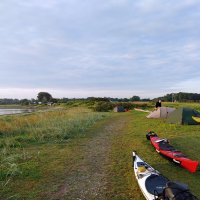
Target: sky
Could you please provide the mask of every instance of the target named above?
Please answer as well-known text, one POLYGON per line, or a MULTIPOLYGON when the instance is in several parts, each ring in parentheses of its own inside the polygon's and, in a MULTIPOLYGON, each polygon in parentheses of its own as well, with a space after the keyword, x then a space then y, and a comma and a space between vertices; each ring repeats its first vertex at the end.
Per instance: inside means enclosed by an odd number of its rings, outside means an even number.
POLYGON ((38 92, 48 92, 55 98, 102 97, 108 97, 129 98, 136 95, 142 98, 153 98, 176 92, 191 92, 200 93, 200 0, 183 0, 179 1, 169 0, 41 0, 1 0, 0 7, 0 98, 16 98, 20 99, 27 98, 37 98, 38 92))

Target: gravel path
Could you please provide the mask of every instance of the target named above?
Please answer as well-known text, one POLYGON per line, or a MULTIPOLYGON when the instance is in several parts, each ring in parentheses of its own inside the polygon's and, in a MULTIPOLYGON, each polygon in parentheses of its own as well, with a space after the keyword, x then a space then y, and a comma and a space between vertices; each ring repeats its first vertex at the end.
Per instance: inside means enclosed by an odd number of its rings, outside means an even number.
POLYGON ((112 142, 112 138, 121 133, 124 128, 125 128, 128 117, 127 115, 120 115, 109 120, 96 129, 93 137, 86 143, 81 145, 77 147, 77 154, 81 155, 81 159, 75 165, 75 169, 70 170, 65 179, 65 182, 59 189, 52 197, 52 199, 58 199, 81 200, 99 199, 103 200, 106 199, 105 193, 108 180, 107 181, 106 171, 109 166, 109 152, 111 149, 112 142))

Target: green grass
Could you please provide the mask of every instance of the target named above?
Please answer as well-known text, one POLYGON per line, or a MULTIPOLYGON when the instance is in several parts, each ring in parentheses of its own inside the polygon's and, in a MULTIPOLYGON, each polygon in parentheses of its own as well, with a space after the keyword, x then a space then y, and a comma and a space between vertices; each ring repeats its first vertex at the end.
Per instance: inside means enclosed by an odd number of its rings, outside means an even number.
POLYGON ((180 102, 182 103, 176 102, 163 102, 162 104, 163 106, 167 106, 176 108, 181 107, 188 107, 196 109, 196 110, 200 111, 200 104, 198 103, 188 103, 180 102))
MULTIPOLYGON (((196 160, 200 160, 200 155, 198 152, 200 144, 200 137, 199 126, 176 125, 168 124, 162 119, 146 119, 146 113, 135 111, 124 113, 94 113, 84 108, 76 107, 74 108, 41 113, 35 113, 25 116, 6 116, 0 118, 0 142, 1 146, 0 151, 0 199, 11 199, 15 200, 28 199, 51 199, 48 195, 58 191, 59 186, 64 184, 69 172, 79 170, 83 157, 82 147, 86 146, 91 139, 95 139, 97 131, 100 135, 105 125, 111 122, 115 122, 118 117, 124 117, 125 121, 123 125, 124 129, 119 129, 117 135, 112 133, 112 126, 109 130, 111 133, 110 137, 111 145, 109 151, 109 165, 105 166, 107 174, 107 182, 105 194, 107 199, 120 200, 132 199, 136 200, 140 200, 144 199, 135 179, 132 167, 132 150, 136 150, 140 157, 171 180, 178 180, 187 184, 195 195, 200 198, 200 192, 199 188, 200 182, 200 171, 193 174, 166 159, 158 154, 145 136, 147 130, 153 130, 161 137, 168 138, 175 147, 192 159, 196 160)), ((195 104, 196 108, 199 106, 195 104)))
POLYGON ((79 136, 83 135, 85 130, 97 121, 103 118, 106 115, 103 113, 94 113, 87 109, 78 107, 80 108, 75 108, 67 110, 65 109, 52 112, 38 113, 30 115, 24 116, 12 116, 2 117, 0 120, 1 125, 0 126, 0 147, 16 147, 23 146, 30 143, 56 142, 60 142, 79 136))
POLYGON ((46 175, 48 174, 48 180, 50 174, 56 170, 60 171, 59 167, 60 167, 57 157, 63 158, 67 156, 73 143, 71 140, 86 137, 86 130, 92 126, 98 121, 106 117, 109 113, 95 113, 85 108, 78 108, 64 109, 50 112, 34 113, 30 115, 10 116, 0 117, 0 133, 1 131, 0 140, 0 190, 3 191, 4 197, 5 199, 14 195, 13 199, 22 198, 24 193, 27 193, 29 198, 30 185, 37 187, 36 185, 45 180, 46 175), (66 149, 62 150, 63 145, 70 147, 66 149), (60 152, 65 154, 61 157, 60 152), (23 189, 20 189, 22 185, 23 189))
POLYGON ((150 143, 151 142, 146 139, 145 135, 148 130, 152 130, 156 132, 160 137, 168 138, 173 145, 184 153, 190 158, 196 160, 200 160, 200 155, 198 151, 200 144, 200 137, 199 126, 192 126, 172 125, 165 123, 165 120, 159 119, 148 119, 144 116, 147 114, 140 112, 134 111, 130 114, 131 116, 131 121, 128 123, 127 128, 118 138, 114 138, 112 150, 112 156, 113 163, 110 170, 111 184, 112 189, 108 196, 114 199, 144 199, 134 178, 133 175, 131 155, 132 150, 136 150, 140 157, 143 159, 153 167, 159 171, 165 176, 172 180, 177 180, 184 183, 188 184, 191 190, 196 196, 200 197, 200 192, 199 188, 200 182, 200 173, 199 171, 193 174, 184 169, 168 160, 158 154, 150 143))

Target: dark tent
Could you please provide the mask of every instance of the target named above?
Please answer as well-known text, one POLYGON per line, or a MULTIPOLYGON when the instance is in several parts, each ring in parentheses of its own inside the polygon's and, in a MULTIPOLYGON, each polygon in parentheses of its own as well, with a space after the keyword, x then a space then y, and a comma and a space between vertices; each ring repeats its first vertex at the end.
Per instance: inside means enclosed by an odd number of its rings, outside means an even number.
POLYGON ((125 112, 125 110, 123 106, 117 106, 114 108, 114 112, 125 112))
POLYGON ((200 119, 200 113, 197 111, 191 108, 187 108, 183 107, 185 108, 179 108, 174 111, 175 112, 170 113, 167 119, 168 124, 169 123, 178 124, 182 124, 193 125, 200 124, 200 122, 198 122, 198 119, 200 119))

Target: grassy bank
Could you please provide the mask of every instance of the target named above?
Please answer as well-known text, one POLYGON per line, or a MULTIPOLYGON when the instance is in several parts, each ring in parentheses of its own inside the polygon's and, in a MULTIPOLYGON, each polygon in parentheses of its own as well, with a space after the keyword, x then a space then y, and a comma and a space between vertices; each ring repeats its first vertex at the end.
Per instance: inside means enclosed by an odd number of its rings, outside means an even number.
POLYGON ((200 181, 200 171, 192 174, 164 158, 157 153, 145 136, 148 129, 157 132, 158 136, 168 138, 173 145, 192 159, 196 160, 200 160, 200 155, 197 153, 200 145, 200 138, 199 125, 194 126, 166 124, 164 119, 146 119, 147 113, 136 111, 132 111, 125 113, 95 113, 85 108, 77 107, 75 108, 65 109, 48 112, 34 113, 24 116, 2 116, 0 119, 0 149, 1 153, 0 162, 0 199, 30 199, 38 200, 45 199, 68 199, 70 193, 72 199, 82 198, 82 191, 92 194, 94 192, 92 186, 99 182, 100 189, 95 191, 104 193, 94 199, 101 199, 101 195, 106 199, 121 200, 131 199, 138 200, 144 199, 135 179, 132 167, 132 150, 136 150, 142 158, 165 176, 172 180, 178 180, 187 184, 195 195, 200 198, 200 193, 199 189, 200 181))
MULTIPOLYGON (((72 151, 73 147, 78 140, 85 137, 87 134, 86 130, 92 126, 98 121, 103 119, 109 114, 105 113, 95 113, 85 108, 78 107, 69 109, 58 110, 50 112, 43 112, 26 115, 10 116, 1 116, 0 121, 0 186, 2 196, 0 199, 35 199, 35 195, 39 193, 40 187, 35 191, 29 189, 32 187, 37 188, 37 185, 41 185, 43 181, 46 182, 53 181, 54 183, 53 176, 55 179, 56 173, 51 173, 56 171, 59 173, 65 168, 62 162, 62 158, 68 156, 72 151), (70 148, 62 148, 67 145, 70 148), (73 139, 78 139, 74 141, 73 139)), ((52 185, 56 188, 56 183, 52 185)))

